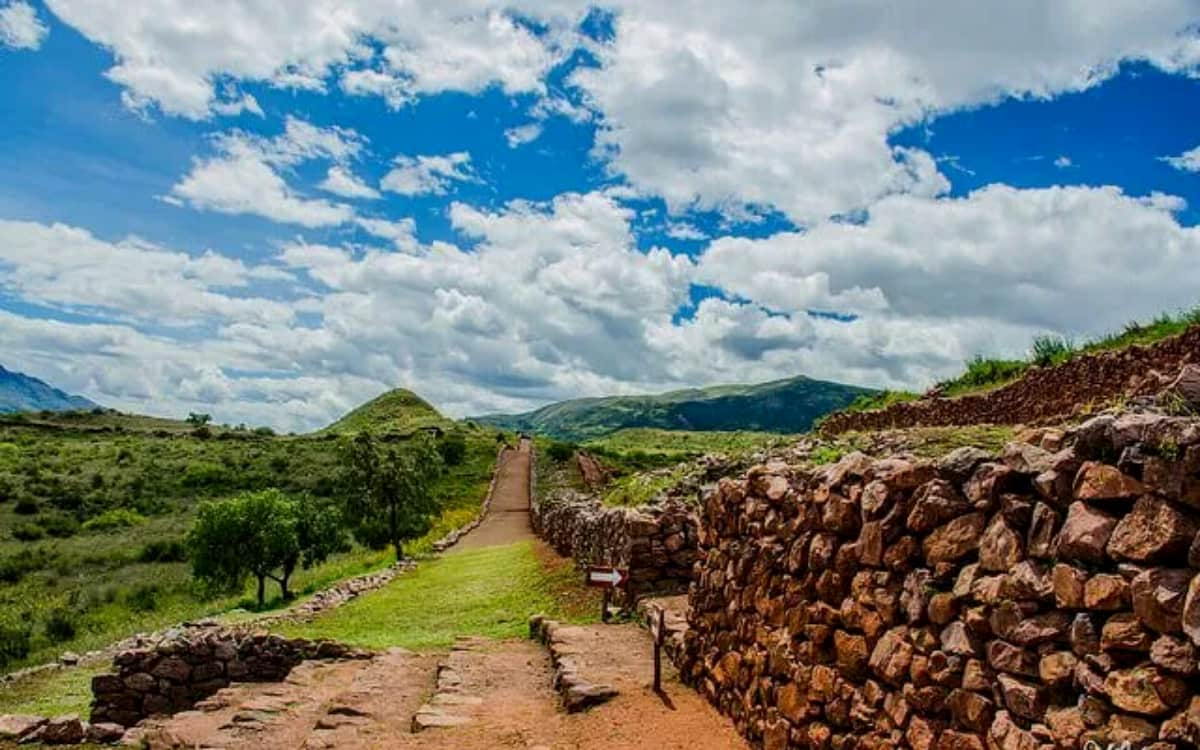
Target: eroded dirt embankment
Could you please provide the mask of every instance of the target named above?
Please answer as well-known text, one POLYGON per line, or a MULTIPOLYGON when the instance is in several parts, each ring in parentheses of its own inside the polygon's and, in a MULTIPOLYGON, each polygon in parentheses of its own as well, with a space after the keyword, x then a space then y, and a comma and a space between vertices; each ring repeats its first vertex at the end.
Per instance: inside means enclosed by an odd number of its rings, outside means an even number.
POLYGON ((1147 346, 1132 346, 1122 350, 1082 356, 1058 366, 1033 369, 1017 381, 988 392, 951 398, 929 398, 896 404, 881 410, 833 414, 823 422, 820 432, 829 435, 845 432, 926 426, 946 426, 987 423, 996 424, 1042 424, 1090 411, 1120 398, 1157 393, 1187 365, 1200 363, 1200 325, 1184 333, 1147 346))

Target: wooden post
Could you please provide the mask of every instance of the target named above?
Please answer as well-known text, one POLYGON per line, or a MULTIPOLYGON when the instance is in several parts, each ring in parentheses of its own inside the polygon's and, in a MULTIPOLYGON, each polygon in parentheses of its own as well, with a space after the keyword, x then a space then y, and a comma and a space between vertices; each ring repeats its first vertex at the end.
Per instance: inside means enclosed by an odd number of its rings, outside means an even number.
POLYGON ((661 649, 664 638, 665 624, 664 609, 659 607, 657 627, 654 632, 653 653, 654 657, 653 690, 656 692, 661 692, 661 649))
POLYGON ((602 623, 607 623, 609 619, 609 608, 611 592, 611 588, 604 588, 602 598, 602 606, 601 619, 602 623))

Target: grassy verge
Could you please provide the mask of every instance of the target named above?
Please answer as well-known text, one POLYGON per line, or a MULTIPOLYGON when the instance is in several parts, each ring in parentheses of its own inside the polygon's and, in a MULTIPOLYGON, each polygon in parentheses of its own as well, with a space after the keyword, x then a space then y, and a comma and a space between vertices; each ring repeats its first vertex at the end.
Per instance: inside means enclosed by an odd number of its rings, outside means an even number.
POLYGON ((91 680, 94 675, 106 671, 106 667, 85 667, 81 666, 52 671, 0 687, 0 714, 28 714, 50 716, 74 713, 87 717, 92 697, 91 680))
POLYGON ((591 605, 588 594, 581 594, 578 575, 569 564, 549 564, 541 560, 533 542, 456 552, 428 561, 381 590, 359 598, 306 624, 281 624, 276 630, 290 636, 329 638, 369 648, 403 647, 413 649, 446 648, 458 635, 481 635, 500 639, 525 635, 529 615, 541 612, 565 619, 588 619, 583 611, 591 605))

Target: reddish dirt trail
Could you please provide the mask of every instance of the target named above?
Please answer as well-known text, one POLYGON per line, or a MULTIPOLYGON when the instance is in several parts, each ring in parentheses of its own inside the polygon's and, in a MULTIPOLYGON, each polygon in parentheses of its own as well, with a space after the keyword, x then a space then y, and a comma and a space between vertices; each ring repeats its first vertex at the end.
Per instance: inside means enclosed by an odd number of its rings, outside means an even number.
POLYGON ((497 479, 489 511, 480 525, 464 537, 451 551, 501 545, 534 539, 530 519, 529 486, 532 454, 529 440, 522 440, 518 448, 507 450, 501 456, 497 479))

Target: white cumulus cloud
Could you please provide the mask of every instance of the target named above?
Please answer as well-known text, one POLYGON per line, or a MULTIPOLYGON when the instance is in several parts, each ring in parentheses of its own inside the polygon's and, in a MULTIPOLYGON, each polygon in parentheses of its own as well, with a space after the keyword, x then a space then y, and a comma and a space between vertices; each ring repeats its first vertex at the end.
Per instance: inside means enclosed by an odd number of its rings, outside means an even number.
POLYGON ((444 155, 410 156, 402 155, 395 158, 393 167, 382 179, 380 185, 385 190, 408 196, 414 196, 430 194, 446 194, 454 182, 472 182, 478 179, 472 170, 470 153, 465 152, 457 152, 444 155))
POLYGON ((14 0, 0 6, 0 45, 19 50, 35 50, 39 48, 49 32, 48 27, 39 18, 35 9, 28 3, 21 0, 14 0))

